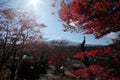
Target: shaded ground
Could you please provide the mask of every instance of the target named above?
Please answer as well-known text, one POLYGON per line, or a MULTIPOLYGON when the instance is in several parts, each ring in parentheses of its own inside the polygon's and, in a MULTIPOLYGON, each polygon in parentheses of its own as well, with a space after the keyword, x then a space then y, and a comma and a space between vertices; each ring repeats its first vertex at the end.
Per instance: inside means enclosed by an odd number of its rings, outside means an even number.
POLYGON ((40 79, 37 80, 73 80, 69 78, 68 78, 67 74, 68 74, 70 73, 66 71, 65 74, 67 75, 58 74, 54 73, 54 69, 55 70, 53 67, 52 69, 48 69, 47 72, 48 73, 44 75, 40 75, 40 79))

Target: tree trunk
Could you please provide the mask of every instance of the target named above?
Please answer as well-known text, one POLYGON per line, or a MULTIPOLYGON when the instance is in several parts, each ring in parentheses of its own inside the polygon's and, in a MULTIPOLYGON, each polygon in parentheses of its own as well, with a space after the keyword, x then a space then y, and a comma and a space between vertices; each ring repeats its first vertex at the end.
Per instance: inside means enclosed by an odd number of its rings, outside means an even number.
POLYGON ((16 74, 17 65, 16 58, 15 60, 17 50, 14 50, 13 56, 13 60, 12 65, 10 69, 11 69, 11 73, 10 80, 15 80, 15 74, 16 76, 15 72, 16 74))
POLYGON ((10 80, 15 80, 15 77, 16 69, 13 69, 12 67, 11 72, 10 80))

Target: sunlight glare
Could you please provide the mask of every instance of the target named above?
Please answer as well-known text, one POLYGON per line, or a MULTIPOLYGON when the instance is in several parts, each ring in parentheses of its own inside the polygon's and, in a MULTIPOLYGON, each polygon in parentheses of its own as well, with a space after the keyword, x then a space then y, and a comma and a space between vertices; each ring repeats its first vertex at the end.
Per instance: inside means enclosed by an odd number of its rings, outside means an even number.
POLYGON ((29 4, 35 8, 37 7, 37 4, 41 1, 39 0, 30 0, 29 4))

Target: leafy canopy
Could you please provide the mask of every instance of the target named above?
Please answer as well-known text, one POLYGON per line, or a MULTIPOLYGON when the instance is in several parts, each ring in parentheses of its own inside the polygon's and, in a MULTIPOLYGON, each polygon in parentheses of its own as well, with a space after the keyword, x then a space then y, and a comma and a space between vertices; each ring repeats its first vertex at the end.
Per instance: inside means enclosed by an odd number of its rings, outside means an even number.
POLYGON ((64 23, 64 31, 72 31, 72 32, 74 31, 81 32, 81 31, 85 33, 86 34, 95 34, 93 35, 97 38, 99 38, 113 31, 114 32, 120 31, 120 9, 119 11, 120 7, 120 0, 72 0, 68 2, 67 0, 62 0, 61 3, 61 7, 59 11, 59 15, 61 19, 64 23))

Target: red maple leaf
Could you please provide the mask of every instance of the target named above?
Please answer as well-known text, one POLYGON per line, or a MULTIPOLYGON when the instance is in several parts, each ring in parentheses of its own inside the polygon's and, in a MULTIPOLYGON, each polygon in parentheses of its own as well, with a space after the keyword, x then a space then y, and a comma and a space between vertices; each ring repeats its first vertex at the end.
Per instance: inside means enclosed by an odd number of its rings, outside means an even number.
POLYGON ((56 6, 56 1, 58 0, 55 0, 51 5, 54 9, 56 6))
POLYGON ((44 24, 40 24, 39 26, 45 28, 43 27, 48 27, 44 24))

